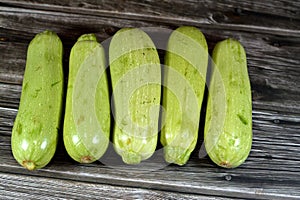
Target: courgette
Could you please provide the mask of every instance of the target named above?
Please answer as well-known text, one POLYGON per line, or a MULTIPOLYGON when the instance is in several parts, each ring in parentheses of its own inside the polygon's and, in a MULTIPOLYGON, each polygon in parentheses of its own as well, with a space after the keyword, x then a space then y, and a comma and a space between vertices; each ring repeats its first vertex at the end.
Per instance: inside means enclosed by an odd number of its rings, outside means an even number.
POLYGON ((203 99, 206 80, 206 75, 208 60, 208 49, 205 37, 197 28, 189 26, 183 26, 173 31, 169 39, 165 58, 164 79, 163 102, 163 106, 165 110, 163 117, 163 127, 161 133, 161 142, 164 147, 164 157, 167 162, 181 165, 185 164, 188 160, 192 151, 193 151, 197 142, 200 115, 200 111, 203 99))
POLYGON ((110 122, 110 107, 107 76, 105 70, 106 66, 104 50, 102 46, 98 43, 94 34, 85 34, 80 37, 71 50, 69 66, 69 73, 67 93, 63 136, 65 147, 69 155, 76 161, 82 163, 90 163, 101 158, 106 151, 109 144, 110 122))
POLYGON ((141 30, 136 28, 123 28, 114 35, 111 41, 109 49, 110 69, 112 84, 114 103, 114 107, 113 111, 115 122, 113 136, 114 147, 116 151, 122 158, 125 163, 130 164, 137 164, 151 156, 156 149, 158 132, 159 110, 161 87, 161 73, 159 57, 155 46, 149 36, 141 30))
POLYGON ((41 168, 48 164, 52 158, 56 150, 58 136, 58 132, 60 125, 63 100, 63 69, 62 64, 63 48, 62 43, 58 36, 53 32, 49 31, 45 31, 36 35, 29 45, 27 53, 27 59, 22 88, 22 92, 18 112, 13 126, 11 142, 13 156, 21 165, 30 170, 41 168))
POLYGON ((251 149, 252 141, 252 111, 251 90, 247 66, 246 54, 244 48, 238 41, 231 39, 227 39, 218 43, 213 50, 213 60, 215 64, 209 89, 209 94, 206 115, 204 139, 206 150, 209 156, 213 162, 222 167, 229 168, 233 168, 242 164, 248 156, 251 149))

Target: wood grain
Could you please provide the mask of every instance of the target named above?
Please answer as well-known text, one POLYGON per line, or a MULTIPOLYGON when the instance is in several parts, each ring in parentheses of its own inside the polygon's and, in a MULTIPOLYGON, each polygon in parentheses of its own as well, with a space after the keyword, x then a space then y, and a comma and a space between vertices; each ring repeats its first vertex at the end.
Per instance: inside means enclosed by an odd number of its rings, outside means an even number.
POLYGON ((29 8, 58 11, 74 13, 121 18, 143 20, 159 22, 172 22, 177 24, 188 23, 193 23, 193 25, 206 25, 213 24, 222 28, 226 27, 232 29, 244 29, 256 31, 272 32, 268 27, 284 32, 287 30, 296 34, 300 32, 295 30, 299 28, 300 12, 300 5, 299 1, 280 0, 275 2, 268 0, 263 2, 256 0, 251 2, 244 0, 238 2, 231 0, 219 1, 212 1, 208 0, 202 1, 193 0, 185 1, 177 0, 173 1, 165 0, 161 1, 155 0, 146 1, 132 0, 127 0, 117 1, 119 0, 106 1, 101 3, 92 0, 58 1, 47 1, 43 0, 25 1, 23 0, 19 1, 3 0, 5 6, 17 6, 29 8), (273 19, 275 15, 276 20, 273 19))
POLYGON ((300 71, 300 8, 299 1, 238 1, 204 1, 200 3, 194 0, 184 1, 145 1, 107 1, 99 2, 91 0, 77 1, 52 1, 48 4, 45 0, 17 1, 2 0, 0 4, 0 158, 0 197, 15 198, 23 195, 27 198, 41 198, 45 197, 58 198, 91 198, 97 195, 103 195, 109 198, 120 198, 187 199, 205 198, 200 195, 209 195, 206 199, 213 199, 218 197, 260 199, 300 199, 300 193, 300 71), (100 42, 106 40, 122 27, 160 27, 172 29, 182 24, 196 26, 202 30, 207 39, 210 52, 218 41, 230 37, 238 39, 245 46, 248 62, 248 67, 252 89, 253 107, 253 146, 249 157, 243 165, 235 169, 222 169, 216 166, 206 157, 198 159, 203 137, 203 122, 200 123, 200 137, 196 149, 186 166, 180 167, 173 165, 165 166, 150 172, 151 167, 160 165, 159 161, 154 160, 143 168, 115 165, 113 160, 121 160, 111 149, 101 161, 88 165, 77 164, 68 157, 61 140, 56 154, 52 161, 46 168, 32 172, 27 171, 17 164, 11 153, 10 141, 11 131, 18 107, 25 64, 27 47, 34 35, 48 28, 58 33, 63 42, 65 51, 64 58, 65 71, 68 71, 68 60, 70 49, 81 34, 92 32, 96 34, 100 42), (38 188, 31 192, 31 186, 38 188), (50 196, 53 190, 58 192, 50 196), (102 163, 113 163, 109 165, 102 163))
MULTIPOLYGON (((186 166, 178 168, 178 166, 169 166, 157 171, 151 172, 144 170, 120 169, 118 169, 96 163, 89 165, 80 165, 56 156, 51 164, 41 170, 29 172, 17 165, 13 159, 5 155, 6 163, 0 165, 2 172, 12 172, 20 174, 25 174, 33 176, 46 177, 56 177, 54 178, 73 180, 82 182, 92 182, 96 184, 107 184, 128 187, 128 186, 149 189, 153 189, 195 194, 201 194, 244 198, 269 199, 299 199, 299 173, 285 171, 273 169, 260 170, 256 169, 248 168, 246 163, 243 167, 232 170, 227 170, 218 168, 210 163, 207 159, 200 161, 193 157, 186 166)), ((259 162, 265 162, 258 165, 269 165, 262 158, 259 162)))
MULTIPOLYGON (((0 173, 0 192, 3 197, 10 197, 7 199, 14 199, 18 198, 27 199, 63 199, 101 199, 105 196, 105 199, 153 199, 160 200, 164 199, 197 200, 195 199, 212 200, 216 199, 218 197, 213 197, 198 195, 193 195, 187 194, 146 189, 128 188, 99 184, 87 183, 65 180, 19 175, 8 174, 0 173)), ((229 198, 219 198, 218 199, 226 200, 229 198)))

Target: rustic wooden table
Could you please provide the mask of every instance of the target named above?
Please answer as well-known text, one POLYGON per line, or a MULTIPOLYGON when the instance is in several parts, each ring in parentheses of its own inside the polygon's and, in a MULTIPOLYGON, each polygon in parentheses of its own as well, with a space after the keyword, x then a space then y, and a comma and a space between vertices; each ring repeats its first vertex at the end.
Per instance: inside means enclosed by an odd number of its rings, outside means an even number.
MULTIPOLYGON (((100 1, 90 0, 58 0, 48 2, 44 0, 19 1, 0 0, 0 7, 0 181, 0 199, 13 198, 36 199, 47 198, 51 199, 68 198, 80 199, 107 198, 132 199, 233 199, 245 198, 252 199, 300 199, 300 4, 299 0, 294 1, 282 0, 277 1, 269 0, 264 1, 258 0, 250 1, 246 0, 236 1, 229 0, 221 1, 206 0, 201 2, 194 0, 185 1, 177 0, 172 1, 168 0, 157 1, 121 0, 100 1), (61 142, 53 161, 43 169, 31 172, 24 169, 16 163, 12 156, 10 142, 12 126, 17 113, 26 58, 27 46, 34 35, 47 29, 57 32, 61 38, 65 48, 64 63, 67 70, 70 49, 80 34, 94 32, 100 41, 110 38, 120 27, 161 27, 173 29, 181 25, 192 25, 201 29, 206 37, 211 51, 216 42, 229 37, 237 38, 245 47, 248 57, 248 66, 252 88, 253 102, 253 146, 250 156, 243 165, 235 169, 224 169, 217 167, 206 157, 202 159, 198 158, 199 144, 188 164, 182 167, 170 165, 154 171, 126 169, 116 169, 98 162, 87 165, 77 164, 68 157, 61 142)), ((202 128, 199 135, 203 134, 202 128)), ((199 125, 203 128, 203 122, 199 125)), ((202 142, 200 137, 198 144, 202 142)))

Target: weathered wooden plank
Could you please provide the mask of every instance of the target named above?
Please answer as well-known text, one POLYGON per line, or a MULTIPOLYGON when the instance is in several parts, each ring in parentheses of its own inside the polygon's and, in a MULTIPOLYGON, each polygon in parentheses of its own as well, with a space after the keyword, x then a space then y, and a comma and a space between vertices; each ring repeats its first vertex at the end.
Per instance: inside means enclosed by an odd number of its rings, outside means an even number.
MULTIPOLYGON (((94 199, 155 199, 159 200, 166 199, 187 199, 191 200, 195 199, 212 200, 217 199, 217 197, 213 197, 198 195, 187 194, 154 190, 124 187, 110 186, 110 185, 79 182, 72 181, 38 177, 32 176, 17 175, 0 173, 0 196, 6 199, 14 199, 18 198, 27 199, 94 199)), ((218 197, 218 199, 225 200, 229 198, 222 198, 218 197)))
POLYGON ((174 166, 165 167, 163 170, 151 171, 136 171, 128 169, 124 170, 120 170, 100 165, 96 163, 85 166, 70 162, 64 162, 55 160, 44 169, 32 172, 26 171, 18 165, 11 163, 9 164, 1 163, 1 172, 14 172, 14 173, 31 175, 43 177, 53 177, 61 179, 66 179, 78 181, 82 181, 120 186, 140 187, 138 188, 173 191, 192 194, 224 196, 244 198, 271 199, 300 199, 299 190, 299 174, 295 172, 291 173, 266 170, 256 170, 239 168, 232 170, 219 169, 206 161, 206 167, 197 165, 199 169, 195 172, 191 172, 191 166, 182 167, 174 166))
POLYGON ((23 74, 25 66, 26 53, 28 42, 28 40, 23 42, 24 43, 16 42, 12 42, 8 41, 7 35, 9 35, 9 37, 13 38, 14 37, 8 34, 1 30, 0 33, 0 47, 1 51, 0 58, 1 60, 0 77, 1 82, 16 84, 20 84, 22 79, 23 79, 23 74))
MULTIPOLYGON (((11 131, 15 117, 17 113, 17 109, 13 109, 0 107, 0 129, 1 135, 7 135, 11 136, 11 131)), ((3 142, 2 140, 1 142, 3 142)))
POLYGON ((0 83, 0 105, 7 108, 18 108, 18 106, 21 94, 22 86, 20 85, 4 84, 0 83))
POLYGON ((168 22, 172 21, 177 24, 191 22, 201 24, 228 25, 240 29, 259 29, 262 31, 285 31, 280 29, 286 29, 294 33, 293 29, 299 29, 300 9, 300 5, 299 1, 294 1, 282 0, 274 2, 270 0, 262 2, 258 0, 249 2, 245 0, 241 1, 225 0, 227 1, 213 1, 209 0, 203 1, 192 0, 188 1, 184 1, 176 0, 171 2, 167 0, 163 1, 141 1, 135 0, 119 1, 115 0, 111 1, 100 1, 87 0, 81 1, 77 0, 73 1, 49 1, 42 0, 26 1, 19 1, 3 0, 5 6, 16 6, 28 8, 42 9, 84 14, 122 18, 157 21, 162 22, 168 22))

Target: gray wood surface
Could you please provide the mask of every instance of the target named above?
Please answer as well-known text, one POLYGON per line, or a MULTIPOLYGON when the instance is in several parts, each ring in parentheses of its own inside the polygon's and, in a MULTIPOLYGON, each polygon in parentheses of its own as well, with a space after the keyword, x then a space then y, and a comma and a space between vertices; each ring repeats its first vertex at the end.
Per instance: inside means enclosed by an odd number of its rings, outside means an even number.
POLYGON ((200 195, 180 194, 171 192, 155 190, 123 187, 113 186, 105 184, 98 184, 88 183, 58 179, 37 177, 18 175, 13 175, 0 173, 0 192, 2 197, 9 197, 6 199, 13 199, 17 198, 28 199, 95 199, 148 199, 159 200, 168 199, 195 200, 200 198, 204 200, 213 200, 218 199, 225 200, 229 200, 229 198, 216 197, 204 196, 200 195))
MULTIPOLYGON (((47 2, 43 0, 27 1, 14 1, 0 0, 0 7, 0 173, 0 197, 15 198, 22 194, 27 198, 42 198, 50 195, 54 198, 90 198, 97 195, 109 198, 143 198, 152 199, 178 198, 189 199, 198 198, 203 199, 206 194, 208 199, 223 197, 233 198, 282 199, 300 199, 300 55, 300 1, 213 1, 209 0, 200 2, 194 0, 186 1, 122 1, 64 0, 47 2), (95 32, 100 42, 109 38, 121 27, 161 27, 173 29, 181 25, 193 25, 201 29, 207 38, 210 52, 217 41, 230 37, 238 39, 246 49, 253 99, 253 146, 249 157, 243 165, 235 169, 222 169, 214 165, 207 157, 199 159, 198 154, 202 141, 203 128, 200 129, 200 136, 197 147, 189 162, 183 167, 172 165, 150 172, 145 168, 136 169, 120 168, 104 165, 99 162, 88 165, 77 164, 68 157, 61 142, 53 160, 45 169, 29 172, 18 165, 12 156, 10 146, 11 129, 17 112, 26 58, 26 48, 34 35, 46 29, 50 29, 58 33, 62 40, 65 48, 64 65, 67 71, 69 52, 77 37, 84 33, 95 32), (58 191, 57 195, 52 193, 58 191)), ((104 159, 120 159, 109 151, 104 159)), ((151 166, 159 164, 154 161, 151 166)), ((203 127, 202 121, 199 127, 203 127)))

